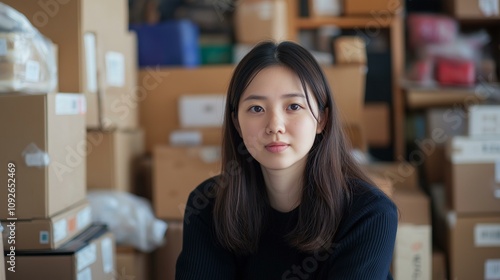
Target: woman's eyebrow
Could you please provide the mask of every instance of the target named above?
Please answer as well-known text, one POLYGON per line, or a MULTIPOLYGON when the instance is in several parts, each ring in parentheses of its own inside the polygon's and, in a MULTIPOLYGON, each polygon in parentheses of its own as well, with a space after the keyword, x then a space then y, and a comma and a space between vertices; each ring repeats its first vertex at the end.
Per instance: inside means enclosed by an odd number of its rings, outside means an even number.
MULTIPOLYGON (((266 100, 267 98, 267 96, 263 95, 250 95, 248 96, 241 101, 254 100, 266 100)), ((300 98, 305 98, 305 95, 302 93, 289 93, 281 96, 282 99, 299 97, 300 98)))

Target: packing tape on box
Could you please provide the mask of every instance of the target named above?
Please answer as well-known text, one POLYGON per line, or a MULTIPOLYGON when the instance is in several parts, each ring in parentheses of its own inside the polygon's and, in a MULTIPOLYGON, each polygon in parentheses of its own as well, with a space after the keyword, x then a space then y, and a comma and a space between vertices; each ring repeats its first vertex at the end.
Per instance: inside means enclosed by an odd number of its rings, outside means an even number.
POLYGON ((48 154, 42 150, 37 147, 35 143, 30 143, 24 150, 22 154, 25 160, 26 165, 29 167, 42 167, 47 166, 50 162, 50 158, 48 154))

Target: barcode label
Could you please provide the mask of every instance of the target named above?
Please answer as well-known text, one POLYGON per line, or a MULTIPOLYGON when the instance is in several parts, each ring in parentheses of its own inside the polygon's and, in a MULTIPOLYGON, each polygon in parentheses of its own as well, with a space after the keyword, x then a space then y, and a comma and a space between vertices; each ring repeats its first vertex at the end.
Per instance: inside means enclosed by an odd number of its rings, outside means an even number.
POLYGON ((125 59, 123 54, 118 52, 107 52, 105 56, 106 70, 106 81, 109 86, 118 87, 123 87, 125 83, 125 59))
POLYGON ((485 279, 488 280, 500 280, 500 259, 490 259, 485 261, 485 279))
POLYGON ((66 94, 57 94, 55 100, 55 115, 75 115, 84 114, 86 111, 86 105, 85 100, 83 96, 79 94, 66 94))
POLYGON ((500 246, 500 224, 477 224, 474 229, 475 246, 482 247, 493 247, 500 246))

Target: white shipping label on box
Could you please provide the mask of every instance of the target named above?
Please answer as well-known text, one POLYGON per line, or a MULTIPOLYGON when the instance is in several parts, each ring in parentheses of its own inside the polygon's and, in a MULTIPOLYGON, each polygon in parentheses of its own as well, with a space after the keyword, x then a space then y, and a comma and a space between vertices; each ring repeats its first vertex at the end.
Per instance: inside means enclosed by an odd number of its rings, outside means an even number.
POLYGON ((86 72, 87 84, 87 90, 92 93, 96 93, 98 88, 97 81, 97 56, 96 51, 97 47, 96 42, 96 38, 94 33, 84 33, 85 59, 86 72))
POLYGON ((96 252, 97 251, 95 243, 92 243, 82 249, 76 254, 77 264, 77 270, 79 271, 83 269, 84 268, 89 266, 95 262, 97 257, 96 252))
POLYGON ((25 74, 25 80, 29 82, 39 82, 40 78, 40 63, 36 61, 30 60, 29 59, 26 63, 25 74))
POLYGON ((78 212, 76 221, 77 227, 78 230, 82 229, 87 226, 90 225, 91 221, 91 210, 90 206, 87 207, 78 212))
POLYGON ((112 272, 114 268, 114 261, 113 256, 114 252, 113 247, 113 242, 110 238, 106 238, 102 240, 101 245, 101 251, 103 263, 103 269, 106 274, 112 272))
POLYGON ((500 159, 500 138, 493 137, 483 138, 454 137, 453 137, 448 145, 448 155, 452 163, 493 163, 500 159))
POLYGON ((400 224, 398 227, 395 246, 394 267, 394 279, 431 279, 432 270, 431 269, 432 254, 431 235, 431 227, 428 225, 422 225, 400 224))
POLYGON ((55 223, 54 224, 53 229, 54 233, 53 234, 54 238, 54 242, 58 242, 64 239, 67 235, 68 234, 67 229, 67 223, 66 219, 63 219, 55 223))
POLYGON ((475 246, 480 247, 500 247, 500 224, 477 224, 474 229, 474 236, 475 246))
POLYGON ((485 278, 483 279, 492 280, 500 280, 500 259, 487 259, 485 263, 485 278))
POLYGON ((56 94, 55 101, 55 115, 78 115, 86 113, 86 101, 83 95, 79 94, 56 94))
POLYGON ((500 183, 500 160, 497 160, 495 163, 495 181, 496 183, 500 183))
POLYGON ((119 87, 123 87, 125 83, 125 59, 123 54, 118 52, 113 52, 111 51, 106 53, 105 57, 106 73, 106 81, 108 86, 119 87))
POLYGON ((92 272, 90 267, 88 267, 83 270, 79 272, 78 272, 77 276, 77 280, 92 280, 92 272))
POLYGON ((179 102, 180 126, 184 128, 199 127, 221 127, 223 122, 225 99, 225 95, 213 94, 215 95, 187 95, 181 96, 179 102))
POLYGON ((170 135, 170 145, 175 146, 194 146, 201 145, 202 143, 202 136, 201 132, 197 131, 173 131, 170 135))
POLYGON ((484 15, 488 17, 491 16, 498 16, 499 14, 499 0, 479 0, 479 7, 481 11, 484 15))
POLYGON ((500 105, 476 105, 474 106, 470 106, 469 111, 469 136, 492 136, 496 135, 500 139, 500 105))

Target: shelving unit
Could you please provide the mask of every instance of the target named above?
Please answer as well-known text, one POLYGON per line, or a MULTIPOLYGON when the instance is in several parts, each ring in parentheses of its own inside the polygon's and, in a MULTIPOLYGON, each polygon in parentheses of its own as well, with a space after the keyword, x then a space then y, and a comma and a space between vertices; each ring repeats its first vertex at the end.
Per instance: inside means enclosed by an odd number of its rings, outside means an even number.
POLYGON ((394 13, 390 19, 379 20, 373 16, 360 16, 330 17, 300 17, 298 10, 299 4, 299 0, 292 0, 288 6, 288 32, 290 40, 297 41, 300 30, 315 29, 329 25, 334 25, 340 28, 347 29, 358 29, 362 31, 368 29, 373 30, 374 28, 389 29, 390 35, 392 82, 392 116, 391 120, 392 126, 392 141, 394 152, 394 158, 399 159, 405 156, 404 129, 404 99, 402 96, 402 90, 400 86, 400 81, 402 77, 404 66, 404 52, 403 15, 394 13))

